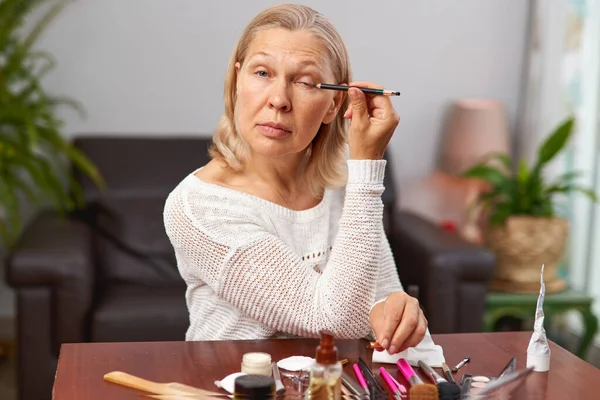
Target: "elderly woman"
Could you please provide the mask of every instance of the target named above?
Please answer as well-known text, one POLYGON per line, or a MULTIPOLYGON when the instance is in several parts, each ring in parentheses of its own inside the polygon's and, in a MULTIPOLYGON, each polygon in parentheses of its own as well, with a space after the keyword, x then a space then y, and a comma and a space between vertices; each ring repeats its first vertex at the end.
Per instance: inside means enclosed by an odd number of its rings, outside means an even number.
POLYGON ((254 18, 244 31, 233 52, 225 82, 225 112, 214 134, 211 161, 183 179, 167 198, 164 213, 166 231, 174 247, 180 272, 188 287, 186 297, 191 318, 186 340, 257 339, 289 335, 315 337, 326 330, 339 338, 361 338, 373 332, 381 345, 392 354, 421 342, 426 332, 427 323, 416 300, 403 292, 397 273, 390 247, 384 234, 382 222, 385 160, 381 159, 400 119, 388 97, 367 95, 353 87, 346 92, 317 89, 314 85, 321 82, 380 88, 370 82, 351 82, 350 64, 344 43, 331 23, 320 14, 305 6, 283 5, 269 8, 254 18))

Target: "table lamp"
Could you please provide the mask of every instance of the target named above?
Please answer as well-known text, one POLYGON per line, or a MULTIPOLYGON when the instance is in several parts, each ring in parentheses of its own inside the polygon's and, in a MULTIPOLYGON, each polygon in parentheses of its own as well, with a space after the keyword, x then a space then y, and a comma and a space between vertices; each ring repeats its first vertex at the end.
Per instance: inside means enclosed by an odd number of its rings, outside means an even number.
POLYGON ((436 169, 425 179, 411 186, 404 191, 402 206, 419 214, 443 227, 453 225, 462 236, 471 241, 479 244, 483 242, 482 231, 485 226, 485 217, 482 213, 481 208, 476 206, 476 201, 480 193, 488 187, 482 180, 462 178, 460 175, 492 153, 510 153, 510 138, 504 108, 501 102, 485 99, 460 99, 453 102, 448 121, 444 130, 436 169))
MULTIPOLYGON (((510 154, 510 138, 504 106, 501 102, 487 99, 459 99, 453 104, 443 137, 438 168, 441 173, 458 177, 476 164, 483 161, 493 153, 510 154)), ((463 218, 461 231, 466 238, 479 243, 483 242, 481 230, 485 228, 485 218, 482 214, 481 207, 476 204, 478 196, 487 186, 484 182, 472 179, 460 179, 454 185, 461 187, 464 194, 462 204, 455 204, 454 207, 463 208, 467 215, 463 218)), ((498 166, 498 162, 490 161, 498 166)))
POLYGON ((510 138, 504 106, 501 102, 484 99, 460 99, 453 104, 442 140, 439 162, 439 170, 452 175, 460 175, 492 153, 510 154, 510 138))

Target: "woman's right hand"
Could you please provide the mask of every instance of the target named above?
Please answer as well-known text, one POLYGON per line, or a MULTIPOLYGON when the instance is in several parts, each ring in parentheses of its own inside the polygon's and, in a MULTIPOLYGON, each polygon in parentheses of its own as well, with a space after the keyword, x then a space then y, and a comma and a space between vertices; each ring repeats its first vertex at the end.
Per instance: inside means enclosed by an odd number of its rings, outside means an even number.
MULTIPOLYGON (((398 113, 394 109, 389 96, 366 94, 355 88, 349 88, 348 93, 351 102, 343 117, 351 119, 349 133, 350 159, 382 159, 388 144, 400 120, 398 113)), ((380 89, 384 88, 371 82, 352 82, 348 85, 380 89)))

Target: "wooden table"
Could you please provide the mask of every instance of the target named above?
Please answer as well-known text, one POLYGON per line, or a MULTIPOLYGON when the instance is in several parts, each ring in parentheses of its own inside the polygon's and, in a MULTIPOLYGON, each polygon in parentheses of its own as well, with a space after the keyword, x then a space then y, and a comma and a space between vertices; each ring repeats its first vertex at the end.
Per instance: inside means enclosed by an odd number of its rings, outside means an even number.
MULTIPOLYGON (((279 340, 204 342, 160 342, 63 344, 61 348, 53 392, 54 400, 101 400, 140 399, 140 392, 103 381, 103 374, 118 370, 159 382, 178 382, 215 391, 214 381, 239 370, 242 354, 252 351, 262 351, 270 353, 275 361, 293 355, 314 356, 317 341, 308 339, 283 339, 279 340)), ((447 363, 452 366, 466 356, 471 356, 471 362, 466 364, 454 377, 458 381, 464 372, 496 376, 513 355, 517 357, 517 369, 525 368, 526 351, 531 332, 484 333, 433 335, 434 341, 443 347, 447 363)), ((600 370, 580 359, 559 346, 551 342, 551 370, 545 373, 532 373, 521 387, 522 391, 512 399, 598 399, 600 390, 600 370)), ((363 340, 337 341, 340 358, 348 358, 351 363, 357 361, 359 356, 371 361, 371 350, 367 350, 363 340)), ((401 382, 406 383, 393 364, 382 364, 401 382)), ((374 372, 378 372, 380 365, 373 365, 374 372)), ((348 363, 345 370, 350 371, 348 363)))

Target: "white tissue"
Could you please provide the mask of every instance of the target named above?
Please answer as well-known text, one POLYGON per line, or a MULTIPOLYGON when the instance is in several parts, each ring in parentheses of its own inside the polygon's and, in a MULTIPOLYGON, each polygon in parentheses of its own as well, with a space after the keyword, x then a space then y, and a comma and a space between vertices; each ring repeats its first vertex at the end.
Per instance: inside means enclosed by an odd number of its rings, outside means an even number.
POLYGON ((373 351, 372 363, 385 363, 396 364, 399 358, 405 358, 411 366, 418 366, 418 361, 421 360, 431 366, 440 368, 445 361, 442 347, 434 343, 429 332, 428 328, 422 341, 414 347, 411 347, 399 353, 391 355, 385 350, 383 351, 373 351))
POLYGON ((215 381, 214 384, 218 387, 223 389, 232 394, 233 394, 235 387, 234 388, 235 380, 236 378, 248 374, 241 372, 236 372, 238 373, 233 373, 227 376, 221 380, 219 381, 215 381))
POLYGON ((540 282, 541 286, 537 302, 534 326, 534 330, 527 349, 527 358, 526 367, 533 367, 533 371, 542 372, 549 370, 550 356, 550 349, 547 341, 546 334, 543 324, 544 318, 543 304, 545 295, 545 286, 543 278, 544 265, 542 265, 540 282))
POLYGON ((310 357, 302 356, 293 356, 277 361, 277 366, 281 369, 287 370, 288 371, 292 371, 309 370, 312 365, 315 361, 315 359, 310 357))

